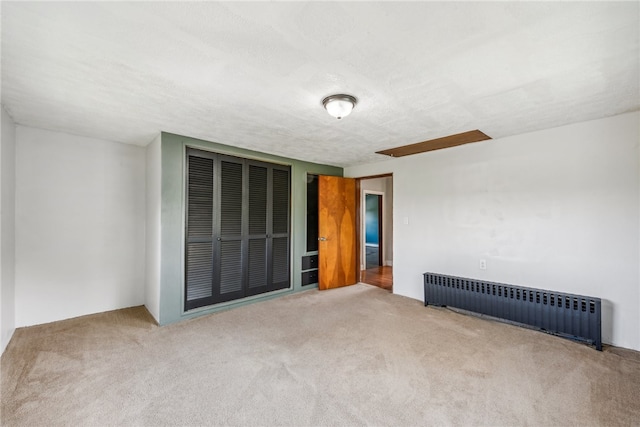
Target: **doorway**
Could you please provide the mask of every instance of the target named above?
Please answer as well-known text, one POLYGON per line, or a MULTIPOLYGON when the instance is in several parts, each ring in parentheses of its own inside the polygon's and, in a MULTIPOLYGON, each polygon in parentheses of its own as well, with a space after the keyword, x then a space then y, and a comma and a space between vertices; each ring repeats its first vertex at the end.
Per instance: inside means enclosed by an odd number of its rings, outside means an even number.
MULTIPOLYGON (((353 284, 360 282, 381 287, 389 291, 393 290, 393 188, 392 173, 358 178, 342 178, 333 176, 307 175, 307 253, 302 260, 302 285, 317 284, 321 290, 353 284), (365 228, 366 208, 366 193, 378 195, 378 220, 377 250, 373 256, 377 265, 366 269, 366 232, 365 228)), ((376 247, 371 241, 370 247, 376 247)))
POLYGON ((393 186, 392 175, 381 175, 383 176, 365 177, 359 179, 360 223, 360 237, 360 282, 373 285, 392 291, 393 287, 393 204, 393 186))

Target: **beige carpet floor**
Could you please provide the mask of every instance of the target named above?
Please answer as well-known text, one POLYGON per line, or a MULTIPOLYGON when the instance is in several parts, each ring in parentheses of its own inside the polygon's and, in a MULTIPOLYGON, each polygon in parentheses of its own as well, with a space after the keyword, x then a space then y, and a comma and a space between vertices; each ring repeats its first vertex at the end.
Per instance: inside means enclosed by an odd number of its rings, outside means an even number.
POLYGON ((158 328, 143 307, 126 309, 17 330, 1 360, 2 426, 209 425, 284 425, 307 426, 355 425, 398 426, 441 425, 640 425, 640 358, 638 352, 606 347, 604 353, 574 342, 527 329, 430 307, 372 286, 360 285, 323 292, 309 291, 158 328))

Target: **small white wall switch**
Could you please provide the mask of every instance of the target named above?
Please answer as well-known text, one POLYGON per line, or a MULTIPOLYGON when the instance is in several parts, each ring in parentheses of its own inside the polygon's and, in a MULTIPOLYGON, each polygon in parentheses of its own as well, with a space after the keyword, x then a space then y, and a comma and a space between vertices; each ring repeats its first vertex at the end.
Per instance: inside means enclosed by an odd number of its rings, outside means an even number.
POLYGON ((482 270, 486 270, 487 268, 486 260, 484 259, 480 259, 479 264, 479 268, 482 270))
POLYGON ((405 225, 409 225, 409 217, 403 217, 403 224, 405 225))

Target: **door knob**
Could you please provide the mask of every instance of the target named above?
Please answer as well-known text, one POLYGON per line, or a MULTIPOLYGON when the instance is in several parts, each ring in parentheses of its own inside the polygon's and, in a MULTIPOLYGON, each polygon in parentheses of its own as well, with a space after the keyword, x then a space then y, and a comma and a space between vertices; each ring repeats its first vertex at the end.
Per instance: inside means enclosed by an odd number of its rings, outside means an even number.
POLYGON ((319 236, 318 241, 325 241, 327 240, 326 237, 320 237, 319 236))

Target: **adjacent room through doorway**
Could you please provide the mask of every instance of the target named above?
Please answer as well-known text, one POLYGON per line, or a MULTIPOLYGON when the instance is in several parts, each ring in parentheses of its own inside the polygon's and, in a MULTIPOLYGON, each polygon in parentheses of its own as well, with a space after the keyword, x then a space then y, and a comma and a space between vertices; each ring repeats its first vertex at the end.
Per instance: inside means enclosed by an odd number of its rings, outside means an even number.
POLYGON ((364 220, 365 224, 365 269, 383 266, 384 264, 380 247, 382 243, 382 207, 383 205, 382 194, 373 194, 369 192, 365 192, 365 216, 364 220))
POLYGON ((377 286, 392 291, 393 283, 393 275, 392 271, 393 259, 393 183, 391 174, 381 176, 360 178, 360 209, 361 227, 360 256, 361 282, 377 286))

